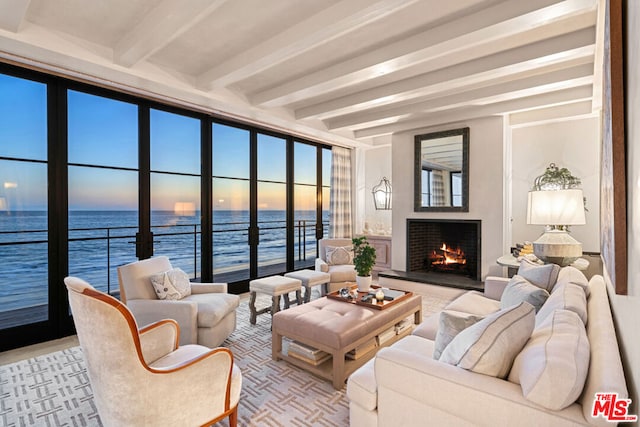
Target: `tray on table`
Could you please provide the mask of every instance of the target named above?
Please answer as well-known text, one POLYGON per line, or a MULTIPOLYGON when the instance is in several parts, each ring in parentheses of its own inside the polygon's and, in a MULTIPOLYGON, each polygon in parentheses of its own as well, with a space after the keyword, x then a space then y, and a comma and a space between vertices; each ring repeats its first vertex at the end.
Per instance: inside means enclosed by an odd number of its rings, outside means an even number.
POLYGON ((350 290, 350 294, 354 294, 355 290, 357 293, 357 297, 347 298, 341 296, 339 290, 327 294, 326 297, 332 299, 379 310, 382 310, 412 296, 414 294, 409 291, 405 291, 383 288, 377 285, 372 285, 370 292, 357 292, 357 284, 347 284, 346 287, 350 290), (370 293, 374 292, 381 288, 385 291, 389 291, 395 295, 398 295, 392 300, 385 300, 379 301, 375 299, 375 296, 368 302, 361 301, 364 296, 370 293))

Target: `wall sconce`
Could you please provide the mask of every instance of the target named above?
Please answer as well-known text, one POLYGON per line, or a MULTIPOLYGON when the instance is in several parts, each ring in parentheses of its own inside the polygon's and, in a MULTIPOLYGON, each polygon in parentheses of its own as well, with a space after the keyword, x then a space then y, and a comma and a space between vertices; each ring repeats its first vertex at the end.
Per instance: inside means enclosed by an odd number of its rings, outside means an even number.
POLYGON ((392 188, 390 183, 385 176, 383 177, 379 184, 373 187, 372 192, 375 208, 377 210, 391 210, 391 204, 392 188))
POLYGON ((559 170, 553 162, 542 176, 537 177, 533 188, 528 195, 527 218, 527 224, 538 225, 545 225, 545 232, 533 243, 534 253, 538 258, 545 262, 558 264, 562 266, 570 265, 582 255, 582 244, 568 234, 568 225, 582 225, 586 224, 583 191, 576 187, 580 185, 580 180, 572 176, 566 168, 559 170))

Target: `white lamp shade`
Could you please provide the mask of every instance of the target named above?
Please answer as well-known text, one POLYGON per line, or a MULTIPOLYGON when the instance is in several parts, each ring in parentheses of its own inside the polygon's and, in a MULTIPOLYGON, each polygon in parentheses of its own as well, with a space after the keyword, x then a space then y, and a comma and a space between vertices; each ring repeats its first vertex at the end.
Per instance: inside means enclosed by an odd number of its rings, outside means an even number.
POLYGON ((538 225, 584 225, 586 222, 582 189, 567 189, 565 190, 529 191, 528 197, 527 224, 538 225))

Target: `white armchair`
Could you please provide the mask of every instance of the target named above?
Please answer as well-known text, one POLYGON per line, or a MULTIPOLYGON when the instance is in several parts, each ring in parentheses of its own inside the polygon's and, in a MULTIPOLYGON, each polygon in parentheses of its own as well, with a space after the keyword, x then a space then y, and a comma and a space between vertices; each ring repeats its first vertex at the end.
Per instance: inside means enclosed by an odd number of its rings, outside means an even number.
POLYGON ((237 409, 242 383, 242 374, 234 363, 231 351, 225 348, 212 349, 199 345, 178 346, 180 328, 174 320, 166 319, 139 330, 132 314, 124 304, 107 294, 95 290, 90 284, 76 277, 66 277, 65 281, 72 313, 100 420, 104 426, 185 426, 208 425, 229 417, 229 426, 237 426, 237 409))
POLYGON ((329 273, 331 277, 330 281, 326 286, 325 292, 332 292, 337 290, 344 286, 346 282, 355 282, 356 278, 356 273, 352 260, 350 264, 331 265, 327 263, 326 256, 327 247, 353 247, 352 240, 349 238, 338 238, 336 239, 321 239, 318 241, 319 247, 319 258, 316 259, 315 266, 315 270, 327 273, 329 273))
POLYGON ((191 294, 179 300, 159 300, 150 281, 150 276, 173 269, 168 257, 159 256, 118 267, 118 275, 121 299, 131 311, 139 325, 144 325, 168 318, 176 320, 180 326, 181 331, 180 344, 199 344, 212 348, 218 346, 236 329, 236 309, 239 304, 239 296, 227 294, 227 283, 191 283, 191 294))

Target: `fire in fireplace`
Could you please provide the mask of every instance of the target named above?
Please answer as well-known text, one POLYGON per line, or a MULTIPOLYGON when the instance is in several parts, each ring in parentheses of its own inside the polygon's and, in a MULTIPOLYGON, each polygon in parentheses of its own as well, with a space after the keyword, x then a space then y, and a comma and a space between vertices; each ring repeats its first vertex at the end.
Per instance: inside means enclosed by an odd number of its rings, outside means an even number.
POLYGON ((481 220, 462 220, 410 218, 407 221, 407 272, 442 273, 464 276, 474 280, 480 280, 481 220))
POLYGON ((453 248, 445 243, 443 243, 440 247, 432 252, 429 256, 427 261, 435 271, 447 271, 456 270, 466 265, 466 259, 464 251, 458 247, 453 248))

